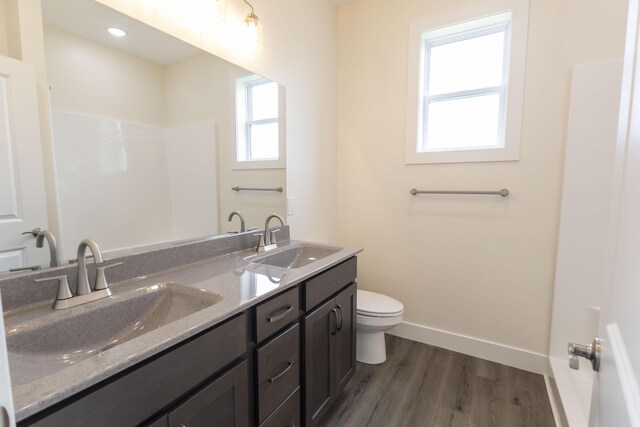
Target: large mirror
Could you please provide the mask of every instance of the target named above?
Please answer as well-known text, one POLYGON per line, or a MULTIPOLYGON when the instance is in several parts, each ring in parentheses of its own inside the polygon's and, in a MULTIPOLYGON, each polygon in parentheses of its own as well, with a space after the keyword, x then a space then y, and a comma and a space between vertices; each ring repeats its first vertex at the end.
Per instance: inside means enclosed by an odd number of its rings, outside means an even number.
POLYGON ((42 0, 46 66, 50 88, 54 149, 61 230, 59 238, 62 259, 73 259, 79 240, 88 237, 95 239, 106 253, 120 253, 144 247, 240 231, 240 218, 227 219, 233 211, 242 212, 247 228, 260 227, 268 214, 274 212, 284 216, 285 204, 284 135, 284 89, 278 84, 196 48, 91 0, 42 0))

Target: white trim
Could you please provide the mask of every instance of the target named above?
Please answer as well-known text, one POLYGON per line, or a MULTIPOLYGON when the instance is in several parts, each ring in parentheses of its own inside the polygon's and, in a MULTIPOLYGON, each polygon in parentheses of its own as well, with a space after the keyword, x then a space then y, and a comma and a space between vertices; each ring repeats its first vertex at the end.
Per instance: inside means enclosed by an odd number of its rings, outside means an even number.
POLYGON ((564 422, 562 420, 563 409, 557 397, 557 390, 554 384, 554 379, 548 375, 544 375, 545 386, 554 418, 554 422, 557 427, 563 427, 568 424, 564 422))
POLYGON ((591 396, 594 385, 595 373, 591 368, 591 364, 584 360, 580 360, 580 368, 576 370, 570 368, 567 357, 549 357, 550 375, 553 376, 557 400, 561 405, 563 415, 568 425, 575 426, 588 426, 591 407, 591 396))
POLYGON ((232 114, 235 130, 234 134, 233 147, 232 169, 237 170, 260 169, 284 169, 286 166, 286 121, 285 117, 286 111, 285 106, 286 100, 284 87, 278 84, 278 129, 279 144, 278 151, 278 159, 273 160, 238 160, 239 158, 246 157, 246 144, 240 144, 239 141, 246 141, 246 135, 248 131, 244 115, 246 114, 246 95, 243 91, 247 82, 259 80, 268 80, 261 76, 253 74, 247 75, 243 73, 231 72, 230 75, 233 104, 232 109, 232 114))
POLYGON ((543 375, 548 374, 548 363, 547 356, 539 353, 473 337, 403 321, 403 322, 387 332, 392 335, 431 345, 517 368, 543 375))
POLYGON ((621 333, 617 323, 611 323, 606 326, 607 333, 617 372, 629 417, 631 426, 640 426, 640 388, 621 333))
POLYGON ((405 158, 405 164, 448 163, 497 161, 514 161, 520 159, 520 146, 524 92, 529 6, 529 0, 487 0, 467 7, 455 9, 448 12, 429 16, 410 24, 409 37, 409 52, 407 94, 407 124, 405 158), (421 139, 419 125, 424 79, 424 49, 422 49, 423 33, 453 24, 460 25, 479 18, 486 19, 492 15, 508 12, 511 11, 510 36, 507 40, 506 53, 509 57, 508 86, 506 97, 507 120, 504 132, 505 147, 486 149, 477 149, 436 152, 418 152, 417 147, 421 139))

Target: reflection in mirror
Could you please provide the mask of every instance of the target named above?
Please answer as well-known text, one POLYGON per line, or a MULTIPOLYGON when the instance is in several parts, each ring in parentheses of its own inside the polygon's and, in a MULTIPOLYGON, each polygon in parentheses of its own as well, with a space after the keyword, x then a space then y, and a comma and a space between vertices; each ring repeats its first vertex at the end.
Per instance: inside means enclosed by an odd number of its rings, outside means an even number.
POLYGON ((73 259, 78 242, 87 237, 96 239, 105 253, 122 252, 158 244, 198 238, 240 230, 240 220, 226 221, 232 211, 242 212, 247 228, 260 227, 267 215, 273 212, 284 215, 284 191, 233 191, 231 187, 276 189, 285 187, 284 153, 284 89, 270 81, 176 39, 90 0, 42 0, 47 75, 50 86, 54 147, 61 230, 62 259, 73 259), (238 82, 251 82, 244 91, 245 96, 239 100, 238 82), (108 32, 108 28, 120 28, 126 35, 117 38, 108 32))

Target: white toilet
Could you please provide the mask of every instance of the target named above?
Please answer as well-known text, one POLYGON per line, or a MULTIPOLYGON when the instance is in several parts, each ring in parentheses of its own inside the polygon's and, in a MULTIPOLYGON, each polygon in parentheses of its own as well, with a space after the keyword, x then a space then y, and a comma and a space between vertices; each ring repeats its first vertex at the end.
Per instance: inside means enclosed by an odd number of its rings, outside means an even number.
POLYGON ((386 359, 386 352, 384 336, 384 331, 389 330, 401 322, 404 308, 402 303, 388 296, 376 293, 358 289, 357 292, 357 346, 356 359, 360 362, 370 364, 378 364, 383 363, 386 359))

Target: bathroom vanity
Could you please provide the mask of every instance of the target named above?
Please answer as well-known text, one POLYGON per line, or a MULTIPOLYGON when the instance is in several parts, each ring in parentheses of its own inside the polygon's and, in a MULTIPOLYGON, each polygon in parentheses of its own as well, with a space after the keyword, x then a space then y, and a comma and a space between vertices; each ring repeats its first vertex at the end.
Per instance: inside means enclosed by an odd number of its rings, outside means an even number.
POLYGON ((0 281, 0 287, 10 306, 5 318, 18 426, 129 425, 175 426, 215 425, 244 426, 316 425, 355 371, 356 329, 356 248, 341 248, 287 241, 269 253, 255 253, 255 236, 241 234, 112 260, 124 262, 123 271, 113 273, 113 296, 66 310, 52 310, 43 295, 36 303, 14 305, 20 282, 28 288, 35 277, 58 274, 67 267, 0 281), (151 265, 163 264, 170 269, 151 272, 151 265), (195 253, 202 259, 192 261, 195 253))

